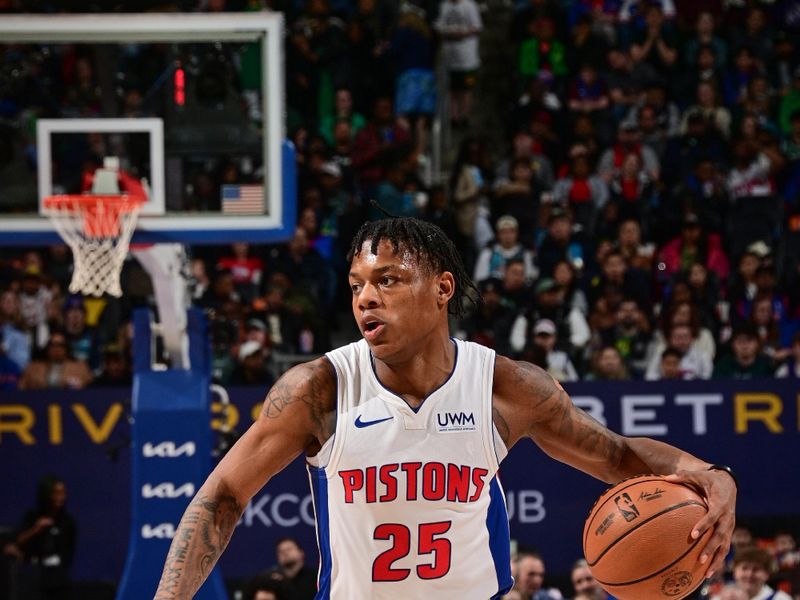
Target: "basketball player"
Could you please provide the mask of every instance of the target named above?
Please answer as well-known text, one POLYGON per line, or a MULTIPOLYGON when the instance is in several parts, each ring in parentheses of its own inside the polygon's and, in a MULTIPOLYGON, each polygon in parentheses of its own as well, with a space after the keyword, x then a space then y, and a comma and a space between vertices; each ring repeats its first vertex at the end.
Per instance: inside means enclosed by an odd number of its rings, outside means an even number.
POLYGON ((448 309, 459 315, 472 284, 453 245, 438 226, 405 217, 366 223, 354 238, 349 276, 353 312, 364 339, 288 370, 267 394, 260 417, 225 456, 190 503, 176 531, 156 595, 156 599, 190 598, 202 584, 227 544, 248 500, 271 478, 303 451, 308 459, 321 559, 317 598, 338 600, 451 598, 484 600, 501 596, 511 588, 508 519, 496 470, 508 451, 524 436, 533 439, 548 455, 609 483, 641 473, 663 474, 696 485, 708 498, 709 511, 691 534, 696 538, 709 528, 715 529, 700 559, 714 573, 728 551, 733 527, 736 486, 731 474, 664 443, 644 438, 625 438, 610 431, 573 405, 566 393, 547 373, 532 364, 512 361, 485 347, 449 337, 448 309))

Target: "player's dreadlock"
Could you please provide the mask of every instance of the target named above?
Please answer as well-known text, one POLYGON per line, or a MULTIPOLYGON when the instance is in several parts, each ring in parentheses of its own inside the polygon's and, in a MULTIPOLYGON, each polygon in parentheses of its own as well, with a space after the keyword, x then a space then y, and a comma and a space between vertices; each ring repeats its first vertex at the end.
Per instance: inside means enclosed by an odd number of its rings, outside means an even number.
POLYGON ((383 240, 389 241, 395 254, 406 249, 414 254, 421 267, 429 269, 435 273, 451 272, 455 281, 455 290, 448 307, 449 312, 458 317, 464 317, 466 311, 465 298, 475 305, 475 297, 480 298, 480 294, 471 279, 455 246, 440 227, 431 223, 410 217, 392 217, 364 223, 354 237, 348 256, 348 262, 360 254, 364 243, 369 240, 371 254, 377 254, 378 245, 383 240))

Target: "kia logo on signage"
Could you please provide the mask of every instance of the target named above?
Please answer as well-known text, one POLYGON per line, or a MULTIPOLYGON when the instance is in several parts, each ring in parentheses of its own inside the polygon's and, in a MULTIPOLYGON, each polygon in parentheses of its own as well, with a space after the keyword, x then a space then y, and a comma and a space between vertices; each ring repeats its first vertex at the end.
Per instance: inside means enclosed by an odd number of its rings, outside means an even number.
POLYGON ((196 451, 196 447, 195 443, 190 441, 178 446, 174 441, 165 441, 157 444, 148 442, 143 445, 142 451, 144 458, 151 458, 155 457, 162 458, 174 458, 184 456, 190 457, 194 455, 196 451))
POLYGON ((185 483, 177 487, 173 482, 166 482, 156 485, 147 483, 142 486, 142 497, 146 499, 156 498, 163 499, 171 499, 183 497, 191 498, 195 492, 194 484, 190 482, 185 483))
POLYGON ((141 534, 142 538, 147 539, 157 538, 158 539, 170 539, 174 537, 175 533, 175 529, 173 523, 160 523, 162 524, 154 525, 146 524, 142 526, 141 534))

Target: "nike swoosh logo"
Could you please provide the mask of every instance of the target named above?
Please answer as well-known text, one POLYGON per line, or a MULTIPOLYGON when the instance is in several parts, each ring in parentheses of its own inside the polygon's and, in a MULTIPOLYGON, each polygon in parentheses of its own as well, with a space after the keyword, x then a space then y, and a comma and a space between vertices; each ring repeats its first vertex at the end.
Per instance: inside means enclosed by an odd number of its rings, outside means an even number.
POLYGON ((364 428, 390 420, 394 419, 392 416, 385 418, 369 421, 361 421, 361 414, 355 419, 355 426, 359 428, 364 428))

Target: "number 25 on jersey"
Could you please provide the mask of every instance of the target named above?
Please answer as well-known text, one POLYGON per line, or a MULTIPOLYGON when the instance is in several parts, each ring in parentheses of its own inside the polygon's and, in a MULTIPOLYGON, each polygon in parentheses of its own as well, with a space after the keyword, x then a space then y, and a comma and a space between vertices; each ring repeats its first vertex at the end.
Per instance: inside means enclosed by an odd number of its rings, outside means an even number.
MULTIPOLYGON (((394 562, 403 558, 411 552, 411 532, 407 526, 394 523, 386 523, 376 527, 373 536, 374 540, 391 540, 393 546, 376 557, 372 569, 372 579, 376 582, 394 582, 406 580, 410 573, 410 569, 392 567, 394 562)), ((428 580, 441 578, 449 572, 451 563, 451 541, 444 537, 438 537, 448 532, 451 526, 450 520, 440 522, 424 523, 419 525, 418 546, 417 555, 433 555, 433 563, 421 563, 416 566, 417 577, 428 580)))

